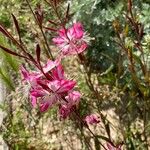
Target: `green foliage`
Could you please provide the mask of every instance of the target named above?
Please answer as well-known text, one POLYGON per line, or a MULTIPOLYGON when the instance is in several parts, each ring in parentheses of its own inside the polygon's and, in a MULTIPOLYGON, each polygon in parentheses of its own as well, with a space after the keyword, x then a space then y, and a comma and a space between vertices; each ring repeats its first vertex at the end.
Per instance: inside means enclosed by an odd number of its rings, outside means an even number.
MULTIPOLYGON (((0 76, 4 82, 7 86, 9 88, 13 90, 14 90, 14 82, 12 80, 12 74, 14 73, 16 75, 18 71, 18 64, 17 59, 8 54, 2 50, 0 50, 1 59, 0 70, 0 76), (11 69, 12 71, 9 70, 11 69)), ((8 47, 9 45, 2 35, 0 35, 0 44, 2 44, 4 46, 8 47)))
MULTIPOLYGON (((135 18, 136 22, 141 22, 144 26, 144 36, 140 41, 144 52, 142 54, 135 45, 135 42, 137 42, 136 35, 135 31, 129 21, 128 22, 126 17, 127 11, 127 1, 119 0, 76 0, 72 2, 73 12, 75 12, 75 16, 76 20, 81 21, 86 29, 90 34, 90 36, 95 38, 91 43, 91 45, 88 49, 86 56, 87 60, 86 64, 89 70, 89 74, 95 74, 97 77, 99 85, 109 85, 111 90, 116 88, 124 93, 124 97, 120 97, 120 101, 115 102, 115 108, 116 112, 119 112, 120 119, 125 129, 124 138, 127 149, 147 149, 146 144, 141 139, 144 133, 139 134, 139 128, 136 128, 136 133, 134 129, 127 130, 137 123, 133 122, 138 118, 142 119, 147 124, 149 124, 149 111, 150 86, 149 74, 150 68, 150 45, 149 47, 150 39, 150 19, 149 15, 150 7, 150 2, 142 0, 133 0, 133 14, 135 18), (124 52, 122 47, 119 47, 116 39, 118 38, 115 29, 122 36, 125 47, 129 51, 126 53, 124 52), (147 68, 147 75, 143 75, 141 67, 143 63, 147 68), (132 72, 130 67, 132 62, 131 57, 133 57, 133 60, 135 69, 135 73, 132 72), (146 119, 142 116, 146 115, 146 119), (143 110, 146 109, 146 112, 143 110)), ((146 131, 145 137, 149 136, 146 131)), ((102 102, 103 104, 108 103, 106 102, 102 102)), ((100 109, 104 109, 103 107, 100 109)))
POLYGON ((114 38, 115 34, 112 25, 112 21, 122 13, 123 5, 124 4, 120 1, 116 1, 114 2, 110 0, 104 1, 106 2, 99 0, 92 0, 94 1, 88 0, 84 1, 80 1, 76 0, 78 1, 74 1, 73 6, 75 12, 77 12, 76 15, 77 20, 79 20, 83 22, 84 26, 90 34, 90 36, 96 38, 91 42, 91 46, 89 48, 87 55, 88 60, 89 64, 88 64, 92 71, 97 71, 102 73, 104 71, 112 65, 112 63, 115 63, 116 66, 116 60, 112 58, 117 57, 117 50, 114 42, 114 38), (110 61, 112 60, 115 62, 110 61), (109 57, 110 59, 107 58, 109 57))
MULTIPOLYGON (((127 5, 127 1, 113 0, 108 0, 104 1, 100 0, 77 0, 72 3, 73 12, 76 12, 75 15, 76 20, 83 22, 84 26, 90 34, 90 36, 96 38, 91 42, 91 46, 90 46, 87 54, 88 64, 92 72, 99 72, 101 73, 108 69, 112 64, 114 65, 113 72, 116 73, 120 51, 117 46, 115 41, 115 37, 116 35, 114 31, 114 29, 112 25, 114 20, 117 18, 117 20, 121 20, 121 24, 125 26, 125 19, 123 15, 125 12, 127 5)), ((142 23, 144 23, 145 27, 145 30, 148 34, 149 26, 149 9, 150 5, 144 1, 134 1, 133 5, 137 12, 142 23)), ((126 63, 126 60, 123 62, 126 63)))

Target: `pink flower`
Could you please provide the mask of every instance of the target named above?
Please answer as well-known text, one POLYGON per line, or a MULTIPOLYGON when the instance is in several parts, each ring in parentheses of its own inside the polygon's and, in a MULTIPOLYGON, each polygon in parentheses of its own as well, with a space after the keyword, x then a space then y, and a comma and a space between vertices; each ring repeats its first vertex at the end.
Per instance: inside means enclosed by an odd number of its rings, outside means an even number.
POLYGON ((53 94, 51 95, 47 95, 44 97, 43 98, 42 100, 41 98, 40 105, 40 110, 41 112, 45 112, 46 111, 50 108, 55 104, 56 104, 59 98, 58 95, 53 94))
POLYGON ((32 89, 30 92, 31 103, 34 108, 37 104, 38 102, 40 109, 40 111, 43 112, 48 110, 48 108, 50 108, 58 101, 59 97, 59 95, 53 93, 49 93, 49 92, 41 88, 41 90, 37 89, 32 89))
POLYGON ((68 96, 65 97, 65 98, 67 101, 67 105, 70 107, 77 105, 78 105, 81 97, 81 94, 77 91, 73 91, 69 93, 68 96))
POLYGON ((31 89, 30 93, 31 97, 31 102, 33 106, 35 106, 35 102, 39 103, 41 113, 42 112, 49 110, 47 109, 53 106, 53 104, 60 103, 63 101, 63 97, 68 94, 69 91, 73 89, 76 83, 75 81, 69 80, 60 80, 62 81, 57 80, 51 81, 47 81, 47 83, 45 83, 39 80, 38 83, 41 87, 39 88, 35 88, 31 89))
POLYGON ((74 87, 76 84, 76 82, 72 80, 69 80, 65 79, 64 72, 63 68, 58 61, 54 61, 48 60, 47 64, 43 67, 43 71, 46 75, 46 76, 41 73, 43 72, 35 72, 29 73, 23 66, 21 69, 24 79, 25 80, 29 83, 30 87, 29 94, 31 101, 32 106, 34 107, 38 105, 40 109, 41 112, 47 111, 50 108, 55 104, 57 103, 61 106, 60 108, 60 112, 63 116, 62 117, 64 118, 70 114, 71 110, 72 107, 78 105, 81 95, 80 93, 76 91, 72 91, 74 87))
POLYGON ((121 150, 121 146, 123 145, 120 144, 117 146, 116 147, 112 145, 109 143, 107 143, 107 146, 108 150, 121 150))
POLYGON ((70 115, 71 111, 71 109, 66 105, 61 105, 59 109, 59 114, 60 118, 65 119, 70 115))
POLYGON ((64 119, 68 117, 72 112, 74 107, 76 107, 79 103, 81 96, 81 94, 77 91, 73 91, 69 93, 68 96, 65 97, 66 102, 65 100, 61 106, 60 105, 59 112, 60 118, 63 118, 64 119))
POLYGON ((92 124, 90 125, 95 124, 96 124, 100 122, 100 118, 95 114, 91 114, 91 115, 85 117, 85 122, 88 124, 92 124))
POLYGON ((85 39, 85 32, 83 31, 83 27, 81 23, 75 23, 71 28, 67 29, 60 29, 58 32, 59 36, 55 38, 53 38, 53 42, 59 47, 63 55, 72 55, 81 53, 86 49, 88 45, 85 39))
POLYGON ((37 85, 37 81, 40 77, 41 76, 40 72, 33 72, 31 73, 27 70, 26 69, 24 66, 21 66, 21 72, 23 77, 23 81, 25 81, 31 85, 32 86, 36 86, 37 85))
POLYGON ((56 94, 51 92, 50 89, 43 89, 41 86, 41 89, 31 89, 30 93, 31 97, 31 102, 34 108, 38 102, 40 109, 41 113, 42 112, 46 111, 47 109, 53 106, 53 104, 54 104, 58 101, 59 97, 60 96, 56 94))

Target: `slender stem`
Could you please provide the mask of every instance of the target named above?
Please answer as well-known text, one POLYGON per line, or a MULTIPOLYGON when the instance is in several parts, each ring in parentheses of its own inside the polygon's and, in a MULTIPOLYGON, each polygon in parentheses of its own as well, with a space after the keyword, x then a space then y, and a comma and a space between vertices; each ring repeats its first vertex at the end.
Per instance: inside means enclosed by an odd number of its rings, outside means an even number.
POLYGON ((52 60, 54 60, 54 58, 51 52, 50 48, 48 44, 47 39, 45 35, 42 27, 40 28, 41 30, 41 32, 45 41, 45 43, 47 47, 49 53, 52 60))
MULTIPOLYGON (((81 133, 84 138, 84 140, 86 144, 88 149, 91 150, 92 150, 92 148, 90 144, 87 140, 83 132, 78 124, 77 122, 77 124, 79 129, 81 133)), ((77 114, 76 117, 78 118, 77 114)))
MULTIPOLYGON (((54 6, 54 5, 46 0, 44 0, 48 5, 50 5, 53 9, 55 14, 55 13, 57 18, 58 18, 59 21, 60 21, 60 24, 64 30, 65 29, 66 32, 65 24, 61 18, 61 17, 58 12, 57 6, 54 6)), ((67 35, 66 36, 67 36, 67 35)), ((68 37, 67 37, 68 38, 68 37)), ((70 39, 69 40, 70 40, 70 39)))
MULTIPOLYGON (((97 139, 98 143, 106 150, 107 150, 103 144, 99 141, 97 137, 92 131, 89 127, 83 120, 80 116, 80 114, 76 111, 76 107, 73 107, 72 110, 77 118, 78 120, 78 122, 79 120, 81 124, 85 126, 83 127, 86 127, 95 139, 97 139)), ((110 140, 109 143, 112 143, 110 144, 114 145, 110 140)), ((66 102, 68 101, 65 99, 61 99, 64 100, 66 102)))
MULTIPOLYGON (((129 13, 131 17, 128 16, 128 14, 126 15, 127 18, 130 22, 133 28, 135 33, 135 37, 138 43, 137 45, 136 45, 139 50, 140 52, 141 50, 143 62, 142 65, 141 69, 142 69, 144 76, 146 75, 147 68, 145 60, 144 53, 141 42, 141 35, 140 34, 142 33, 139 33, 139 23, 137 22, 135 18, 137 17, 134 17, 133 13, 132 9, 133 11, 132 2, 133 4, 132 0, 128 0, 128 12, 129 13)), ((140 26, 141 29, 143 27, 141 26, 140 26)))
POLYGON ((143 121, 144 131, 143 130, 144 139, 146 143, 146 149, 148 150, 148 141, 147 138, 148 140, 145 128, 147 124, 147 105, 148 107, 147 101, 144 97, 143 99, 144 105, 143 117, 143 121))
POLYGON ((84 123, 78 112, 74 110, 75 115, 77 116, 79 120, 89 131, 93 136, 96 140, 97 138, 98 143, 106 150, 108 149, 106 148, 105 147, 101 142, 100 142, 96 136, 92 131, 86 123, 85 125, 85 121, 84 123))
POLYGON ((48 44, 47 39, 45 35, 42 27, 39 23, 39 21, 38 21, 36 16, 33 10, 32 9, 32 8, 28 0, 26 0, 27 3, 30 9, 30 10, 32 13, 34 17, 36 22, 38 25, 40 29, 45 42, 47 49, 46 48, 46 53, 49 58, 50 56, 53 61, 54 59, 54 58, 51 52, 50 48, 48 44))

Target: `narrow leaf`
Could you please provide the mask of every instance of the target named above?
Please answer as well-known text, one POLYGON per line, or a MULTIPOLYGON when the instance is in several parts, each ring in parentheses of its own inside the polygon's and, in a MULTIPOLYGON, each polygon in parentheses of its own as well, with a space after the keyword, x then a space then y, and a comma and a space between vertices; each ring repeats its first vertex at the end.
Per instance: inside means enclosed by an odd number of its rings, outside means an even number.
POLYGON ((7 37, 10 38, 10 35, 8 31, 0 24, 0 32, 7 37))
POLYGON ((144 35, 144 25, 141 25, 140 30, 140 32, 139 35, 141 41, 144 35))
POLYGON ((105 128, 108 136, 110 140, 111 137, 110 132, 110 127, 108 122, 106 125, 105 123, 105 128))
POLYGON ((4 28, 3 25, 0 24, 0 32, 7 37, 14 43, 18 45, 18 43, 11 34, 11 33, 8 32, 6 28, 5 30, 5 26, 4 28))
POLYGON ((56 25, 58 24, 50 20, 48 20, 48 22, 54 25, 56 25))
POLYGON ((21 57, 27 59, 28 59, 28 58, 15 52, 14 52, 8 48, 4 47, 1 45, 0 44, 0 48, 6 52, 12 55, 21 57))
POLYGON ((21 38, 19 25, 17 20, 15 16, 12 14, 12 16, 16 29, 17 32, 19 37, 20 42, 21 42, 21 38))
POLYGON ((40 59, 41 49, 39 45, 40 44, 37 44, 36 49, 36 55, 38 63, 40 63, 40 59))
POLYGON ((66 19, 67 19, 69 15, 70 5, 69 3, 67 8, 66 15, 66 19))
POLYGON ((44 27, 45 29, 50 30, 56 32, 58 30, 48 27, 44 27))
POLYGON ((104 136, 100 135, 96 135, 96 139, 97 138, 101 139, 110 143, 110 139, 104 136))

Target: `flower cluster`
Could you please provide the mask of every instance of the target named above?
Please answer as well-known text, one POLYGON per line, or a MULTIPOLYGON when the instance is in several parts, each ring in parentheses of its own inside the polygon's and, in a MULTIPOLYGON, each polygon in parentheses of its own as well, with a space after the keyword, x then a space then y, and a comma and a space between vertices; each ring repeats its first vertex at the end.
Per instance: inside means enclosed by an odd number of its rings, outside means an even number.
POLYGON ((34 108, 37 104, 39 107, 41 112, 45 112, 46 111, 54 105, 59 105, 59 111, 60 117, 65 118, 71 113, 72 108, 78 104, 80 99, 81 95, 78 91, 74 91, 73 89, 76 83, 75 81, 66 79, 64 73, 63 66, 56 61, 54 61, 48 60, 47 64, 42 68, 44 73, 44 74, 40 72, 33 72, 31 73, 25 69, 26 68, 22 66, 21 71, 24 78, 24 80, 28 82, 30 86, 30 90, 29 92, 31 100, 32 105, 34 108))
MULTIPOLYGON (((59 111, 59 116, 64 119, 68 117, 76 108, 79 103, 81 96, 80 92, 74 90, 75 84, 76 86, 76 81, 70 80, 68 80, 65 76, 63 67, 62 67, 60 58, 63 58, 61 57, 60 57, 54 61, 50 60, 48 60, 45 66, 40 66, 40 67, 39 71, 30 72, 23 66, 22 65, 21 70, 24 80, 30 85, 29 94, 29 98, 30 96, 32 106, 34 107, 38 106, 41 112, 44 112, 51 108, 55 105, 60 106, 58 107, 59 111)), ((75 23, 71 28, 67 29, 61 29, 58 31, 59 35, 58 37, 53 38, 53 41, 58 47, 61 51, 61 56, 65 56, 79 54, 84 51, 87 47, 87 43, 85 39, 85 33, 83 29, 83 27, 81 23, 75 23)), ((100 122, 99 118, 94 114, 95 115, 90 115, 85 118, 84 121, 88 124, 96 124, 100 122)))

